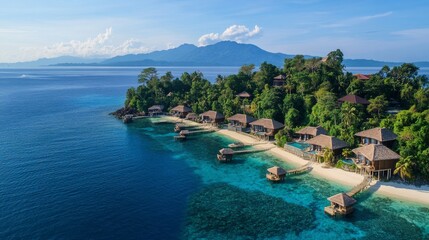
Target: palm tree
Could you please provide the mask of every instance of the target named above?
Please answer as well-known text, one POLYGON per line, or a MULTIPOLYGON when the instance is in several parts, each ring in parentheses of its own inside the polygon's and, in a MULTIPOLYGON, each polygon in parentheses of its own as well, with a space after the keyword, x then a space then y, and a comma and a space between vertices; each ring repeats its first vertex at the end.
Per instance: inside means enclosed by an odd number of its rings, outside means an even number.
POLYGON ((412 179, 413 177, 412 169, 413 163, 411 157, 412 156, 408 156, 404 158, 399 159, 401 160, 396 163, 396 169, 394 170, 394 174, 398 174, 398 172, 400 176, 404 181, 407 179, 412 179))
POLYGON ((324 148, 323 153, 323 158, 326 165, 332 165, 334 161, 334 155, 333 150, 326 148, 324 148))
POLYGON ((352 155, 352 151, 348 148, 346 148, 342 150, 342 156, 345 158, 347 158, 351 156, 352 155))

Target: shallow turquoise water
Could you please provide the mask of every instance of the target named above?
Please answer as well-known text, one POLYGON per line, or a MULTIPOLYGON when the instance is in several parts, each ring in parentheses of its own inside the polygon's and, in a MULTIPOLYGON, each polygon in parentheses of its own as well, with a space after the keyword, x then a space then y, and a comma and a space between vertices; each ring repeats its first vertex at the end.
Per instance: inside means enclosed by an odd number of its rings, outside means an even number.
MULTIPOLYGON (((331 218, 324 214, 323 208, 329 204, 326 198, 339 192, 345 191, 350 188, 317 178, 310 174, 305 174, 288 176, 285 182, 280 184, 269 183, 265 178, 266 169, 274 165, 290 169, 294 167, 267 153, 260 153, 234 156, 232 164, 219 163, 215 157, 218 150, 235 141, 215 133, 193 136, 185 142, 175 142, 171 134, 173 126, 156 125, 155 131, 145 133, 159 143, 160 147, 164 147, 173 152, 176 160, 184 163, 191 167, 196 175, 200 178, 203 185, 188 202, 187 226, 184 230, 184 237, 192 238, 228 239, 232 238, 327 239, 335 238, 344 239, 372 239, 378 236, 388 239, 419 239, 428 238, 429 230, 427 226, 429 222, 429 208, 400 202, 368 193, 362 194, 355 197, 359 202, 356 207, 356 212, 349 217, 338 219, 331 218), (264 219, 269 218, 276 213, 280 214, 277 218, 285 221, 273 220, 269 222, 255 219, 264 219), (239 221, 239 219, 254 219, 252 225, 247 221, 239 221), (284 208, 293 209, 293 211, 284 212, 284 208), (271 229, 272 234, 267 233, 264 229, 271 229), (256 234, 255 229, 259 229, 262 234, 256 234), (305 224, 297 228, 296 224, 305 224), (230 228, 223 228, 226 224, 230 228), (201 206, 210 206, 205 208, 201 206)), ((144 129, 152 125, 149 121, 143 120, 131 126, 144 129)))
MULTIPOLYGON (((0 239, 193 239, 197 238, 216 239, 421 239, 428 238, 429 208, 393 200, 368 193, 359 195, 355 214, 345 219, 331 219, 323 213, 323 207, 328 205, 327 197, 350 188, 328 182, 308 174, 289 176, 283 184, 273 184, 265 180, 265 170, 275 164, 288 169, 294 167, 268 154, 262 153, 237 156, 231 164, 219 164, 215 156, 219 149, 235 141, 214 133, 195 136, 184 142, 174 142, 173 125, 153 124, 146 120, 127 125, 107 114, 123 105, 124 95, 128 87, 137 86, 136 77, 140 69, 136 68, 46 68, 0 70, 0 151, 0 239)), ((208 70, 225 75, 230 69, 225 72, 220 68, 208 70)), ((187 69, 175 69, 179 72, 187 69)))

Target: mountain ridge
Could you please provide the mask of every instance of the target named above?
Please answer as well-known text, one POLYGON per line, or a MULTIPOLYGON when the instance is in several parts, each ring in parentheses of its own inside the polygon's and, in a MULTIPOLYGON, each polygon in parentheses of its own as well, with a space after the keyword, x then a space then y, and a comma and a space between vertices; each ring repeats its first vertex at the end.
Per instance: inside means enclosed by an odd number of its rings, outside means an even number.
MULTIPOLYGON (((257 66, 264 62, 270 63, 280 67, 283 66, 284 59, 288 58, 292 58, 296 55, 289 54, 269 52, 255 45, 251 44, 238 43, 233 41, 222 41, 214 44, 200 47, 190 44, 184 43, 178 47, 170 49, 154 51, 149 53, 133 54, 112 57, 107 59, 97 58, 84 58, 68 56, 64 56, 53 58, 43 58, 35 61, 15 63, 0 63, 0 67, 30 67, 53 66, 241 66, 245 64, 254 64, 257 66)), ((404 62, 396 62, 380 61, 369 59, 344 59, 343 64, 347 67, 381 67, 385 65, 392 66, 398 66, 404 62)), ((423 61, 413 63, 419 67, 429 67, 429 62, 423 61)), ((311 58, 316 56, 303 55, 306 58, 311 58)))

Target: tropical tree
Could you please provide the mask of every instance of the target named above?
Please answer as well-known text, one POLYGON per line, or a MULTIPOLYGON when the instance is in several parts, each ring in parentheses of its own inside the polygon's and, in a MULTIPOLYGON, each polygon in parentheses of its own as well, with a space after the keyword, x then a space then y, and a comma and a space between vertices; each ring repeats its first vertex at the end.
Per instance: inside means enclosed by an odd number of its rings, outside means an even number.
POLYGON ((404 181, 408 179, 412 179, 413 178, 413 174, 412 167, 413 165, 411 156, 408 156, 404 158, 399 159, 401 160, 396 163, 396 169, 394 170, 394 174, 398 174, 398 172, 400 176, 404 181))
POLYGON ((138 78, 138 82, 143 84, 143 85, 147 83, 148 81, 153 80, 158 78, 157 71, 155 68, 151 67, 147 68, 146 68, 139 74, 138 78))
POLYGON ((334 155, 333 150, 326 148, 324 148, 323 151, 323 155, 324 163, 329 166, 332 166, 334 162, 335 158, 334 160, 334 155))
POLYGON ((353 152, 352 152, 350 148, 344 148, 342 151, 342 156, 345 158, 347 158, 351 156, 353 152))
POLYGON ((368 112, 371 113, 375 114, 376 113, 378 118, 381 118, 381 113, 383 113, 386 109, 388 105, 388 101, 385 99, 384 95, 380 95, 373 99, 370 99, 369 101, 370 103, 367 108, 368 112))

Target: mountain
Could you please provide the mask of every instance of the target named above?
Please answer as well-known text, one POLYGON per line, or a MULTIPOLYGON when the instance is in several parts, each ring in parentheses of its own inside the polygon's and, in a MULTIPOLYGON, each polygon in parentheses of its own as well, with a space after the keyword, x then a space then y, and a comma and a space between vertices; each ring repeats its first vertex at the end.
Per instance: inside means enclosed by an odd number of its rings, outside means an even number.
POLYGON ((144 61, 151 60, 157 62, 171 63, 169 65, 184 65, 191 66, 195 65, 204 66, 240 66, 244 64, 252 64, 259 65, 264 61, 281 66, 283 63, 285 58, 291 58, 295 55, 290 55, 279 53, 271 53, 251 44, 243 44, 230 41, 223 41, 215 44, 202 47, 197 47, 194 45, 188 44, 184 44, 176 48, 167 50, 157 51, 145 54, 133 54, 115 57, 104 61, 99 64, 104 65, 120 65, 136 63, 144 63, 144 61))
MULTIPOLYGON (((263 61, 282 67, 285 59, 294 57, 295 56, 281 53, 272 53, 264 50, 252 44, 246 44, 229 41, 223 41, 211 45, 200 47, 190 44, 184 44, 176 48, 148 53, 142 54, 131 54, 105 59, 92 58, 92 59, 67 56, 52 58, 45 58, 30 62, 26 62, 9 64, 0 64, 0 67, 29 67, 52 66, 137 66, 141 67, 146 66, 241 66, 245 64, 254 64, 258 67, 263 61)), ((381 67, 385 65, 392 66, 397 66, 402 64, 402 62, 390 62, 362 59, 345 59, 343 63, 346 67, 381 67)), ((429 62, 414 62, 419 67, 429 67, 429 62)), ((303 56, 310 59, 313 56, 303 56)))
POLYGON ((68 56, 60 56, 62 57, 48 58, 43 58, 33 61, 26 62, 8 63, 0 63, 0 67, 16 67, 21 68, 34 67, 38 67, 54 65, 59 64, 84 64, 97 63, 106 59, 101 58, 87 58, 68 56))

